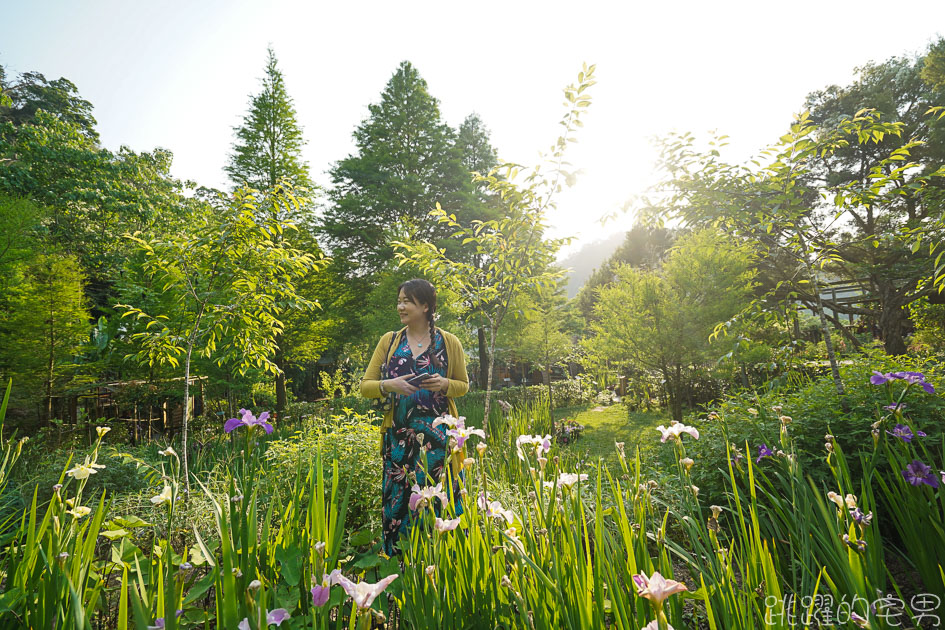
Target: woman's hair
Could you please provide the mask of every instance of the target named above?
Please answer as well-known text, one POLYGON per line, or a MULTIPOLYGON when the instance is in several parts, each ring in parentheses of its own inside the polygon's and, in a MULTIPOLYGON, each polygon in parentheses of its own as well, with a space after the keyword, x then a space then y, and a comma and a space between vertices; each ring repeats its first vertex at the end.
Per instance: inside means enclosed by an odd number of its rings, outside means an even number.
POLYGON ((433 363, 437 368, 441 367, 440 362, 431 348, 435 345, 435 331, 434 316, 436 309, 436 289, 428 280, 416 278, 401 283, 398 288, 398 296, 401 290, 407 298, 418 305, 425 305, 428 307, 427 316, 430 332, 430 345, 431 347, 430 356, 433 363))

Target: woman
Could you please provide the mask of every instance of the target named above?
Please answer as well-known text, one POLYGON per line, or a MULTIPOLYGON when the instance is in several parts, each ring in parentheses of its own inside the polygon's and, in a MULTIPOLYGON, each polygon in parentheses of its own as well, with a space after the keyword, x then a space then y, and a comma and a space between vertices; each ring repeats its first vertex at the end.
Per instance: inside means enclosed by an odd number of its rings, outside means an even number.
MULTIPOLYGON (((468 379, 462 346, 455 336, 435 326, 436 292, 432 284, 422 279, 411 279, 399 285, 397 307, 403 329, 384 334, 379 341, 361 383, 361 394, 368 398, 389 397, 391 404, 386 411, 382 425, 383 493, 383 528, 385 552, 389 555, 396 554, 399 535, 407 534, 410 521, 409 502, 412 485, 433 485, 439 482, 449 447, 446 425, 432 426, 435 419, 446 414, 458 416, 454 399, 468 392, 468 379), (418 375, 427 375, 421 383, 412 378, 418 375)), ((457 514, 463 512, 459 497, 459 481, 454 479, 453 495, 457 514)), ((449 488, 443 487, 444 493, 450 494, 449 488)))

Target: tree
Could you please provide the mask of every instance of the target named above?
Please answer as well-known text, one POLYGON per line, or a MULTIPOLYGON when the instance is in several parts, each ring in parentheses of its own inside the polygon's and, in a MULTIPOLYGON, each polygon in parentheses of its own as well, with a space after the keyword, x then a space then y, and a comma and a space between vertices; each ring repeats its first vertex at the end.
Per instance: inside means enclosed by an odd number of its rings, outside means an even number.
MULTIPOLYGON (((21 260, 27 259, 32 253, 35 247, 36 236, 44 213, 43 209, 37 204, 28 199, 0 193, 0 272, 0 278, 6 279, 13 276, 4 271, 7 267, 21 260)), ((4 282, 0 279, 0 292, 3 288, 4 282)))
POLYGON ((43 74, 36 72, 24 72, 15 80, 7 81, 4 69, 0 65, 0 123, 9 122, 16 126, 37 123, 36 113, 41 110, 68 124, 75 125, 83 135, 97 144, 99 136, 95 129, 96 121, 92 114, 93 104, 79 96, 77 86, 64 77, 50 82, 43 74))
POLYGON ((565 293, 565 282, 560 281, 552 286, 542 286, 537 288, 533 297, 532 307, 525 311, 524 315, 526 322, 517 347, 516 353, 520 358, 533 364, 543 372, 543 380, 548 392, 549 416, 551 420, 551 434, 555 429, 551 374, 554 367, 562 364, 573 355, 571 336, 565 332, 567 309, 568 305, 565 293))
POLYGON ((597 361, 610 361, 628 367, 643 367, 662 376, 674 419, 682 421, 682 403, 689 370, 710 358, 709 339, 716 325, 729 319, 744 308, 750 297, 754 282, 753 253, 748 245, 733 243, 725 234, 707 229, 681 237, 660 270, 643 270, 623 263, 615 268, 616 282, 599 288, 599 299, 594 308, 596 317, 591 326, 594 335, 584 343, 597 361))
POLYGON ((183 195, 185 185, 170 176, 172 153, 162 149, 138 154, 125 146, 114 152, 100 148, 81 128, 40 109, 30 122, 16 125, 9 121, 0 124, 0 193, 31 199, 46 208, 44 223, 49 245, 64 253, 76 256, 88 276, 86 289, 94 309, 105 309, 113 303, 111 288, 128 254, 129 244, 120 236, 127 232, 162 230, 165 224, 174 223, 176 214, 185 212, 192 200, 183 195))
POLYGON ((267 63, 260 93, 251 97, 249 109, 241 126, 234 128, 236 138, 227 164, 224 169, 233 183, 233 189, 247 187, 261 191, 270 191, 285 179, 297 193, 310 190, 312 186, 307 163, 301 158, 301 151, 305 143, 301 127, 298 123, 293 102, 289 95, 273 49, 269 47, 267 51, 267 63))
MULTIPOLYGON (((246 187, 261 191, 271 191, 282 185, 289 185, 295 194, 309 195, 313 188, 307 164, 301 158, 301 150, 305 143, 301 127, 297 121, 295 108, 289 95, 273 49, 267 48, 267 64, 261 92, 251 98, 249 109, 241 126, 234 129, 236 137, 226 169, 235 189, 246 187)), ((288 345, 300 335, 292 333, 288 339, 281 336, 276 340, 277 349, 274 362, 278 368, 276 375, 276 410, 282 413, 287 402, 286 371, 290 355, 301 358, 310 354, 288 345)), ((275 217, 304 225, 309 217, 298 215, 311 213, 306 198, 305 203, 294 206, 275 205, 271 207, 261 206, 262 212, 272 212, 280 208, 293 208, 295 216, 275 217)), ((304 249, 320 255, 320 249, 313 239, 307 239, 304 249)), ((290 317, 286 325, 304 322, 290 317)), ((309 333, 313 332, 308 325, 302 328, 309 333)), ((293 247, 300 248, 303 243, 293 243, 293 247)), ((315 349, 306 343, 308 351, 315 349)), ((283 237, 281 233, 276 235, 277 240, 283 237)), ((297 230, 294 236, 303 236, 297 230)))
POLYGON ((597 289, 604 285, 612 283, 615 278, 615 269, 620 263, 643 269, 655 269, 661 264, 675 237, 674 231, 665 228, 637 224, 627 232, 624 241, 602 266, 594 270, 576 296, 578 308, 587 322, 594 318, 594 306, 597 296, 597 289))
POLYGON ((53 415, 53 397, 70 381, 75 369, 75 359, 88 339, 91 326, 83 292, 83 275, 76 258, 51 254, 35 254, 32 258, 15 266, 12 275, 14 279, 0 306, 0 374, 22 379, 20 389, 24 391, 42 390, 44 402, 42 418, 48 421, 53 415))
MULTIPOLYGON (((919 288, 928 274, 928 257, 912 251, 909 242, 895 235, 911 230, 923 230, 942 213, 942 183, 929 179, 929 175, 945 164, 945 123, 928 114, 930 108, 940 103, 945 94, 921 78, 934 68, 934 60, 892 58, 879 64, 870 63, 859 69, 856 81, 845 87, 832 86, 809 95, 805 104, 813 124, 819 128, 817 135, 828 135, 858 110, 869 108, 884 121, 897 123, 896 133, 889 133, 873 142, 852 142, 811 158, 805 177, 809 188, 845 188, 855 195, 842 207, 842 221, 834 221, 834 211, 814 217, 823 240, 813 245, 832 248, 830 271, 846 280, 859 283, 873 301, 862 305, 825 303, 834 312, 856 314, 874 321, 890 354, 902 354, 907 350, 903 338, 908 326, 907 305, 932 291, 931 283, 919 288), (911 168, 899 169, 886 158, 904 147, 911 168), (877 173, 888 177, 896 170, 896 176, 885 191, 877 188, 877 173)), ((945 231, 924 237, 934 243, 945 231)))
POLYGON ((353 132, 358 152, 338 162, 330 171, 334 187, 330 193, 331 203, 324 213, 321 228, 335 258, 348 261, 350 275, 361 276, 374 272, 391 262, 393 255, 391 242, 402 229, 399 225, 403 219, 408 222, 415 238, 441 243, 447 235, 444 225, 429 219, 428 212, 438 203, 456 213, 462 211, 472 185, 450 127, 441 121, 438 101, 429 94, 427 84, 413 65, 406 61, 401 64, 383 91, 380 102, 369 106, 370 116, 353 132))
MULTIPOLYGON (((490 142, 488 130, 478 114, 472 113, 464 120, 457 134, 456 145, 460 151, 463 167, 470 173, 486 174, 492 172, 498 163, 497 152, 490 142)), ((494 219, 502 215, 502 201, 491 193, 483 181, 475 182, 468 195, 462 215, 468 221, 494 219)), ((478 379, 480 388, 485 386, 484 366, 488 364, 485 323, 481 320, 476 322, 479 364, 481 366, 478 379)), ((447 245, 453 255, 461 255, 462 244, 448 240, 447 245)), ((478 267, 484 263, 480 258, 473 255, 473 264, 478 267)))
MULTIPOLYGON (((868 308, 825 301, 821 289, 821 269, 830 264, 843 264, 843 248, 850 243, 832 239, 831 230, 838 221, 869 207, 889 207, 905 185, 910 189, 926 189, 937 173, 912 177, 916 164, 909 161, 911 142, 893 149, 872 168, 866 181, 858 180, 826 185, 814 177, 817 161, 854 145, 877 144, 890 135, 901 134, 902 122, 886 122, 878 112, 863 109, 850 118, 839 120, 834 127, 817 125, 806 112, 798 116, 788 133, 749 165, 734 165, 721 160, 718 148, 724 144, 724 136, 711 141, 708 150, 697 150, 691 135, 676 136, 664 143, 662 162, 670 176, 664 185, 665 197, 648 210, 660 217, 673 217, 692 227, 714 226, 765 250, 760 262, 775 281, 767 293, 751 304, 751 312, 798 307, 792 302, 800 301, 819 317, 836 390, 842 401, 844 390, 830 336, 828 319, 842 328, 835 315, 828 315, 825 306, 840 312, 873 314, 868 308)), ((861 251, 885 247, 875 235, 866 235, 855 243, 861 251)), ((901 249, 906 249, 907 234, 893 234, 883 237, 899 241, 901 249)))
POLYGON ((551 166, 542 172, 542 164, 535 166, 525 179, 525 187, 513 183, 519 171, 518 165, 504 163, 493 173, 473 177, 475 182, 484 182, 505 204, 504 216, 486 221, 475 220, 466 225, 460 224, 454 214, 449 214, 438 204, 430 213, 439 225, 447 227, 462 244, 472 246, 473 257, 450 258, 445 250, 428 241, 398 241, 394 243, 400 264, 414 265, 435 275, 441 283, 451 286, 462 298, 468 314, 485 319, 489 329, 488 360, 484 417, 489 419, 496 337, 514 298, 522 291, 554 283, 563 273, 550 269, 555 253, 568 239, 543 239, 545 215, 553 205, 554 195, 575 180, 575 174, 564 170, 564 154, 576 128, 583 125, 580 118, 592 100, 586 92, 593 84, 594 65, 585 66, 578 76, 578 85, 570 85, 564 90, 567 110, 560 123, 565 129, 546 156, 551 166), (477 257, 482 264, 474 264, 477 257))
POLYGON ((937 42, 931 44, 923 60, 920 75, 923 80, 934 90, 945 90, 945 38, 939 38, 937 42))
MULTIPOLYGON (((278 369, 272 360, 276 347, 275 339, 284 329, 283 317, 289 308, 311 308, 316 306, 298 294, 296 282, 306 273, 325 264, 311 255, 288 247, 280 235, 293 224, 259 214, 256 192, 239 189, 231 198, 198 206, 192 217, 190 230, 149 241, 137 236, 130 237, 139 247, 144 260, 142 268, 144 276, 138 283, 173 299, 160 313, 149 313, 137 306, 126 304, 116 305, 136 325, 130 336, 140 345, 134 357, 142 364, 179 366, 181 354, 184 360, 184 405, 182 434, 184 472, 189 490, 188 461, 189 386, 193 353, 237 368, 241 374, 253 366, 273 373, 278 369)), ((283 206, 297 203, 291 194, 275 192, 266 204, 283 206)), ((283 213, 292 214, 293 208, 284 208, 283 213)))

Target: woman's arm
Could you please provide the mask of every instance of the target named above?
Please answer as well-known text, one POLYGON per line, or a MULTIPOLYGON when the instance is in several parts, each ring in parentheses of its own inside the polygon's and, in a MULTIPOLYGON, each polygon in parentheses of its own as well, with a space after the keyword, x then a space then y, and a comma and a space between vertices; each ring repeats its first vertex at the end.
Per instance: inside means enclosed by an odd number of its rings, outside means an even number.
POLYGON ((390 343, 390 337, 392 333, 389 332, 382 336, 377 345, 364 375, 361 380, 360 385, 361 395, 366 398, 381 398, 380 386, 381 366, 388 359, 385 355, 390 343))

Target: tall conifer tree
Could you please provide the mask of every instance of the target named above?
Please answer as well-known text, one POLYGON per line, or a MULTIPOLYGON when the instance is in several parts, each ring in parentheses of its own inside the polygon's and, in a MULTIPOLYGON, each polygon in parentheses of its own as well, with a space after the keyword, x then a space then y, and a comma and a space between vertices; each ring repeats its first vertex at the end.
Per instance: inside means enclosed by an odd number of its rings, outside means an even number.
POLYGON ((282 179, 288 180, 295 188, 312 188, 308 166, 301 157, 301 150, 305 143, 292 100, 287 91, 283 75, 279 68, 275 54, 271 47, 267 49, 268 58, 261 92, 251 98, 249 109, 241 126, 234 128, 236 138, 225 170, 235 187, 248 186, 263 191, 271 190, 282 179))
MULTIPOLYGON (((261 92, 251 98, 250 107, 241 126, 234 128, 236 138, 225 170, 236 188, 248 186, 266 193, 274 189, 282 182, 288 182, 305 201, 313 187, 307 165, 302 159, 301 150, 305 143, 292 100, 287 91, 285 81, 273 50, 270 46, 267 50, 267 64, 261 92)), ((273 363, 278 367, 275 385, 277 410, 282 411, 287 403, 286 380, 287 356, 286 337, 280 334, 276 340, 277 348, 273 363)), ((264 197, 260 207, 262 212, 272 212, 274 219, 287 220, 304 225, 309 223, 307 212, 311 206, 304 203, 297 208, 287 204, 269 204, 264 197)), ((303 241, 292 245, 310 250, 317 249, 310 240, 299 234, 303 241)))
POLYGON ((471 178, 463 164, 461 152, 455 143, 455 132, 441 120, 438 101, 428 91, 427 83, 409 62, 403 61, 382 93, 380 102, 369 106, 370 116, 354 131, 357 153, 338 162, 331 171, 334 188, 331 194, 332 201, 323 218, 323 229, 335 257, 347 260, 353 275, 364 275, 385 265, 393 257, 390 242, 398 230, 401 218, 410 221, 415 236, 439 242, 447 236, 447 231, 428 215, 438 202, 448 211, 460 213, 472 185, 471 178))

